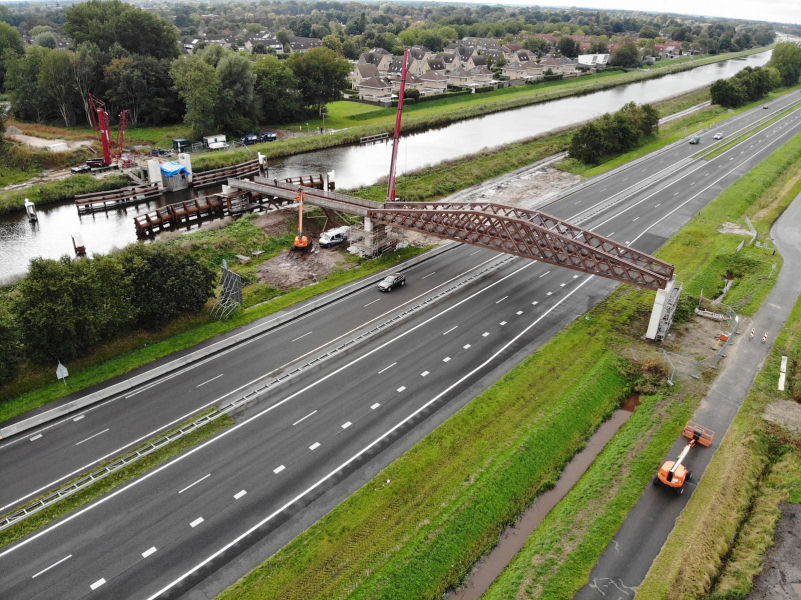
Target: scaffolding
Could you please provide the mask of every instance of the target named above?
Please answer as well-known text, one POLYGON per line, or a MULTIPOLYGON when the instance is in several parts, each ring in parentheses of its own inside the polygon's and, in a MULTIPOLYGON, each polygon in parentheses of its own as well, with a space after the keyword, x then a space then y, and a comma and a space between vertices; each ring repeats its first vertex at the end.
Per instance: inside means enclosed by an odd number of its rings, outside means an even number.
POLYGON ((361 257, 368 258, 376 257, 388 252, 394 251, 398 246, 401 240, 400 234, 392 228, 384 225, 374 225, 371 230, 367 231, 362 224, 351 225, 349 236, 350 245, 348 251, 361 257))

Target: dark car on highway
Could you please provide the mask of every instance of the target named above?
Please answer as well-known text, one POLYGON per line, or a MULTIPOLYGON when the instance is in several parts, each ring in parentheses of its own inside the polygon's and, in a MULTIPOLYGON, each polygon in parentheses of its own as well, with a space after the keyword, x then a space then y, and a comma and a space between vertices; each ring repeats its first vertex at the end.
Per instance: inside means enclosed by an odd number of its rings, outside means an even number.
POLYGON ((378 285, 378 289, 383 292, 388 292, 397 287, 401 287, 405 285, 406 278, 404 274, 400 273, 394 273, 384 278, 378 285))

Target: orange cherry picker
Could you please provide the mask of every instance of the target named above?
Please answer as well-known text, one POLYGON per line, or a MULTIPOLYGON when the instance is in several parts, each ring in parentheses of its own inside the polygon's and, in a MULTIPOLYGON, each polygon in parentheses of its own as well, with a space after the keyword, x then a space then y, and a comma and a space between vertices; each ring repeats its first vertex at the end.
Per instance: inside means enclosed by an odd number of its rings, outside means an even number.
POLYGON ((714 438, 714 432, 693 422, 689 422, 684 428, 683 436, 690 440, 675 461, 665 461, 654 478, 654 485, 661 484, 672 489, 678 496, 684 492, 684 483, 691 480, 692 474, 683 463, 692 448, 699 444, 706 447, 710 446, 714 438))

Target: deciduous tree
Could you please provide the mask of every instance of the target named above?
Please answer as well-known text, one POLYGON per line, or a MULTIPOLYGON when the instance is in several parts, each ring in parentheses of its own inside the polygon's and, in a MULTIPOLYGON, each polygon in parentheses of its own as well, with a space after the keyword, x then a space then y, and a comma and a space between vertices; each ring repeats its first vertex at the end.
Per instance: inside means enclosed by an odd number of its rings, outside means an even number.
POLYGON ((216 70, 210 65, 197 56, 182 56, 171 65, 170 74, 180 97, 186 105, 185 122, 192 127, 193 135, 198 138, 213 132, 215 122, 215 109, 219 88, 219 83, 216 70))
POLYGON ((318 47, 303 53, 296 53, 291 56, 288 62, 298 82, 304 104, 316 106, 318 113, 324 103, 339 99, 342 91, 348 88, 347 76, 352 68, 348 62, 338 58, 334 52, 328 48, 318 47))

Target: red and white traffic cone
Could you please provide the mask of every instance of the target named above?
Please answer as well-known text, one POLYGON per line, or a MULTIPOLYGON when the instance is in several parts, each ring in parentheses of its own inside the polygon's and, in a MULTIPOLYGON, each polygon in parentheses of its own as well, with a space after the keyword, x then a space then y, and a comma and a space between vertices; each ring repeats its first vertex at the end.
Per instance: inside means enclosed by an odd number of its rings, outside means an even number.
POLYGON ((752 328, 750 332, 749 339, 749 341, 753 339, 755 335, 755 328, 752 328))
POLYGON ((768 335, 768 334, 766 331, 762 337, 761 343, 764 344, 766 342, 768 335))

